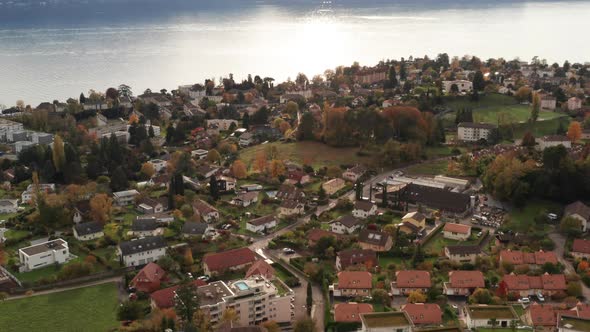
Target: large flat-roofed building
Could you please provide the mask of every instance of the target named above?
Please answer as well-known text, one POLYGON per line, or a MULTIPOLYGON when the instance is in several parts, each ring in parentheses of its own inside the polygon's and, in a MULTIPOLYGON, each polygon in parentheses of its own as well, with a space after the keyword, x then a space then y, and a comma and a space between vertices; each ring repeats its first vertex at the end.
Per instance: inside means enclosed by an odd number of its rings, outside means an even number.
POLYGON ((132 190, 128 190, 116 192, 113 193, 113 197, 116 205, 120 206, 124 206, 129 205, 134 203, 135 199, 139 194, 138 190, 133 189, 132 190))
POLYGON ((460 141, 476 142, 482 139, 489 141, 492 135, 492 132, 496 127, 493 125, 485 123, 478 123, 464 122, 459 124, 457 128, 458 138, 460 141))
POLYGON ((23 131, 24 128, 22 123, 15 122, 7 119, 0 118, 0 139, 4 141, 6 141, 7 138, 7 134, 10 132, 23 131))
POLYGON ((19 258, 25 272, 55 264, 63 264, 68 260, 70 255, 69 252, 68 243, 62 239, 57 239, 26 247, 19 249, 19 258))

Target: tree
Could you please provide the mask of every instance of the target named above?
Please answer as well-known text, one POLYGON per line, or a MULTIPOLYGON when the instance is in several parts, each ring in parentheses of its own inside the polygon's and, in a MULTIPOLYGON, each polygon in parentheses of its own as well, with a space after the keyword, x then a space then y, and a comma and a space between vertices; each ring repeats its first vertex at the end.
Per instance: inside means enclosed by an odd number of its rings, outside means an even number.
POLYGON ((397 87, 398 85, 397 75, 396 70, 394 65, 391 65, 389 69, 388 76, 388 82, 387 87, 392 89, 397 87))
POLYGON ((314 138, 313 132, 315 125, 315 120, 312 113, 310 112, 305 112, 301 117, 301 118, 298 129, 297 136, 299 140, 313 140, 314 138))
POLYGON ((131 321, 143 318, 144 314, 144 308, 141 302, 133 301, 124 301, 119 307, 117 313, 117 320, 124 321, 131 320, 131 321))
POLYGON ((372 296, 373 300, 384 305, 385 306, 390 306, 390 304, 391 300, 386 290, 382 289, 374 289, 372 292, 372 296))
POLYGON ((307 295, 306 300, 307 312, 309 316, 311 313, 312 306, 313 302, 313 294, 311 282, 308 282, 307 287, 307 295))
POLYGON ((508 287, 507 283, 503 280, 499 283, 498 288, 496 291, 496 295, 502 299, 506 299, 508 294, 508 287))
POLYGON ((293 330, 293 332, 317 332, 316 322, 310 318, 304 318, 296 321, 293 330))
POLYGON ((483 74, 479 69, 475 74, 473 80, 473 90, 477 92, 482 91, 484 90, 485 86, 485 82, 483 74))
POLYGON ((356 200, 361 200, 363 195, 363 183, 359 180, 357 180, 355 184, 355 196, 356 200))
POLYGON ((527 147, 534 147, 536 143, 535 138, 531 133, 532 132, 526 132, 524 136, 523 137, 521 145, 527 147))
POLYGON ((64 143, 62 139, 59 135, 55 135, 52 151, 52 156, 53 164, 57 172, 59 172, 63 171, 66 161, 64 149, 64 143))
POLYGON ((563 218, 560 224, 560 231, 565 234, 571 237, 575 237, 581 234, 582 230, 582 224, 581 220, 578 219, 573 217, 566 217, 564 218, 563 218))
POLYGON ((237 313, 234 309, 230 308, 229 308, 225 310, 224 311, 220 319, 220 323, 224 324, 228 324, 232 329, 235 323, 239 322, 239 317, 237 313))
POLYGON ((219 191, 218 184, 217 180, 215 176, 212 176, 210 179, 210 194, 211 196, 215 201, 219 199, 219 191))
POLYGON ((272 178, 277 178, 286 174, 286 170, 284 163, 281 160, 273 159, 270 164, 269 171, 272 178))
POLYGON ((266 329, 267 332, 280 332, 281 330, 280 326, 274 321, 266 321, 261 324, 266 329))
POLYGON ((152 163, 147 162, 142 165, 140 172, 148 179, 153 177, 155 173, 155 169, 152 163))
POLYGON ((112 207, 112 199, 106 194, 97 194, 91 198, 89 203, 90 205, 90 213, 93 219, 103 224, 105 224, 110 218, 112 207))
POLYGON ((408 296, 407 301, 409 303, 425 303, 427 300, 427 296, 419 290, 414 290, 416 291, 411 291, 408 296))
POLYGON ((112 190, 115 191, 121 191, 125 190, 129 188, 129 184, 127 176, 123 168, 123 166, 118 166, 114 171, 111 177, 111 180, 110 185, 112 190))
POLYGON ((532 89, 526 86, 523 86, 518 89, 514 95, 514 96, 518 102, 523 102, 528 101, 530 96, 532 92, 532 89))
POLYGON ((232 175, 238 179, 243 179, 247 177, 247 170, 246 166, 240 159, 234 161, 231 167, 232 175))
POLYGON ((533 95, 533 99, 531 113, 530 119, 533 123, 537 121, 539 115, 540 109, 540 97, 538 93, 534 93, 533 95))
POLYGON ((569 126, 567 133, 567 137, 574 143, 578 141, 581 137, 582 133, 582 130, 580 122, 576 121, 572 121, 569 126))
POLYGON ((476 304, 490 304, 492 300, 492 295, 489 291, 489 290, 482 288, 477 288, 469 298, 469 303, 476 304))
POLYGON ((85 93, 81 93, 79 97, 79 103, 81 104, 85 104, 86 102, 86 98, 84 94, 85 93))
POLYGON ((250 116, 248 112, 245 112, 242 118, 242 127, 248 129, 250 125, 250 116))
POLYGON ((207 160, 211 163, 219 163, 221 160, 221 156, 217 150, 215 149, 210 149, 207 155, 207 160))
POLYGON ((194 314, 199 310, 199 300, 196 286, 190 281, 183 284, 176 290, 175 305, 175 310, 176 314, 180 317, 180 319, 188 324, 192 323, 194 314))
POLYGON ((423 251, 420 243, 418 243, 415 248, 414 251, 414 253, 412 259, 412 265, 415 267, 419 264, 424 261, 424 253, 423 251))
POLYGON ((267 167, 267 158, 266 153, 262 150, 256 153, 255 160, 254 169, 260 173, 264 173, 266 171, 267 167))
POLYGON ((566 291, 569 296, 580 297, 583 295, 581 283, 579 282, 570 281, 567 286, 567 290, 566 291))
POLYGON ((459 89, 457 84, 453 83, 450 88, 450 93, 453 94, 457 94, 459 93, 459 89))

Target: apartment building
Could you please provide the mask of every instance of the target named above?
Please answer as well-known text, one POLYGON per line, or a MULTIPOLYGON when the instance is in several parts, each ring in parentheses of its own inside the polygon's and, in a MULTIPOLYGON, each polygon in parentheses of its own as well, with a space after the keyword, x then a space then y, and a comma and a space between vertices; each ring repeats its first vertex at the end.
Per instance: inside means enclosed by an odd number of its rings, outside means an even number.
POLYGON ((117 254, 120 258, 121 262, 124 266, 140 266, 155 261, 164 256, 166 252, 167 244, 164 238, 160 236, 155 236, 153 237, 148 237, 120 243, 117 249, 117 254))
POLYGON ((458 138, 460 141, 476 142, 482 139, 486 140, 486 141, 490 139, 492 135, 492 131, 496 128, 493 125, 485 123, 471 123, 465 122, 459 124, 457 128, 458 138))

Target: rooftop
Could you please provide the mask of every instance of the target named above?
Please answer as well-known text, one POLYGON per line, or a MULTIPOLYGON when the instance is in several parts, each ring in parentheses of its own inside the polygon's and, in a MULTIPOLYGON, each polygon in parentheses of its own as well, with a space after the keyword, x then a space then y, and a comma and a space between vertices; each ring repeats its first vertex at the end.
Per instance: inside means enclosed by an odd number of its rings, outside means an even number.
POLYGON ((382 313, 377 313, 361 314, 361 319, 365 327, 372 328, 402 327, 413 325, 405 312, 384 312, 382 313))
POLYGON ((60 238, 60 239, 53 240, 20 249, 24 254, 31 256, 50 251, 66 249, 68 246, 67 242, 60 238))
POLYGON ((494 318, 499 319, 518 319, 518 316, 514 310, 511 306, 489 305, 471 305, 466 307, 466 312, 474 319, 490 319, 494 318))

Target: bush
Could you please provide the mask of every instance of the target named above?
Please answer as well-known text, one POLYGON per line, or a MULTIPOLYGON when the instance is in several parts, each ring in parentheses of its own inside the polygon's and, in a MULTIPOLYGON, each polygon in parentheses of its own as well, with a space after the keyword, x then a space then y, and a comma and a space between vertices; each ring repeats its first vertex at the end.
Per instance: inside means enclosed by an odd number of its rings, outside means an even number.
POLYGON ((297 287, 301 284, 298 278, 294 277, 289 277, 284 281, 287 286, 292 287, 297 287))

